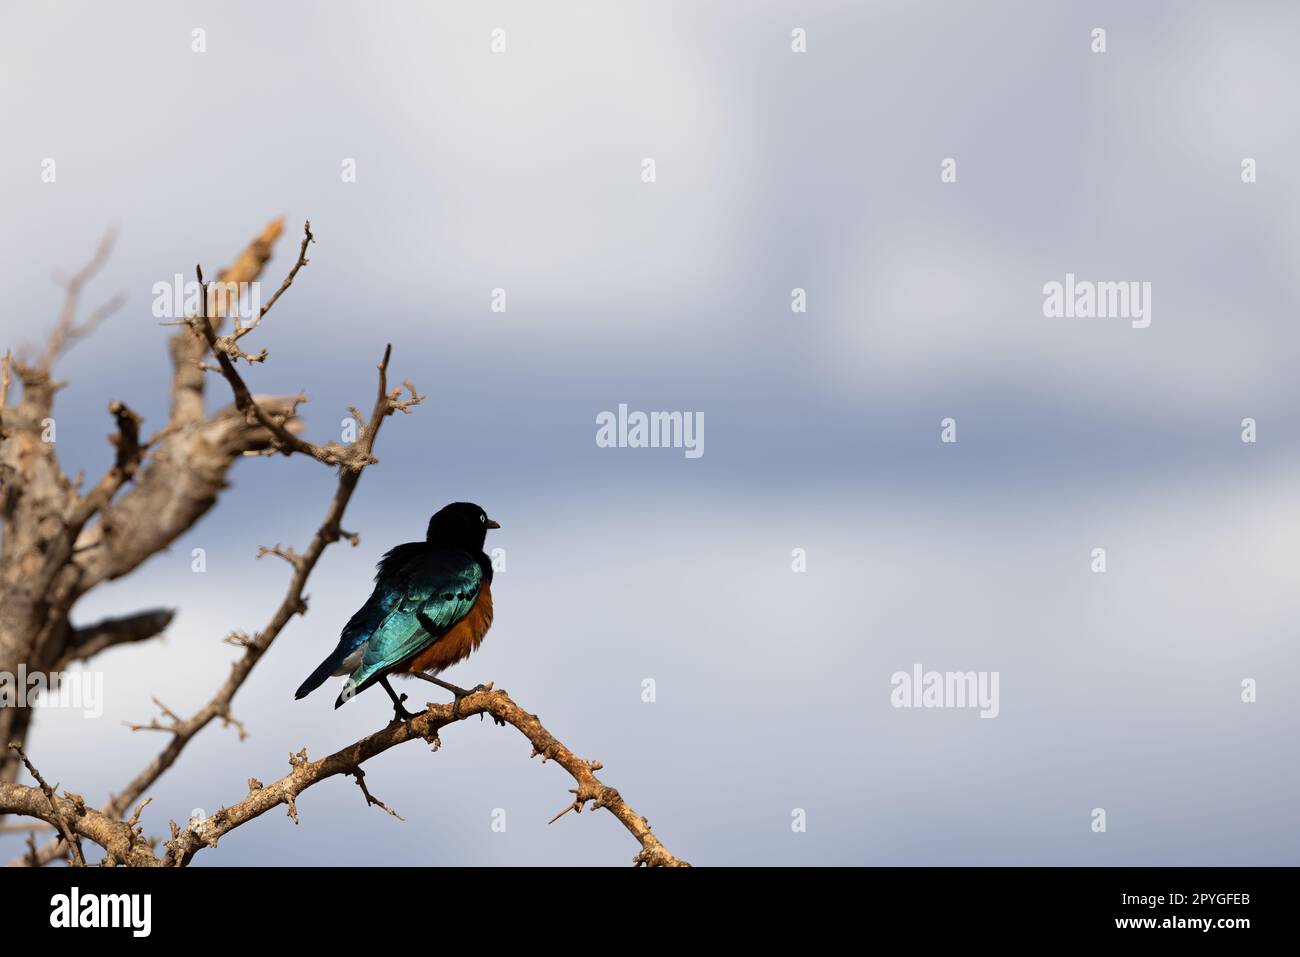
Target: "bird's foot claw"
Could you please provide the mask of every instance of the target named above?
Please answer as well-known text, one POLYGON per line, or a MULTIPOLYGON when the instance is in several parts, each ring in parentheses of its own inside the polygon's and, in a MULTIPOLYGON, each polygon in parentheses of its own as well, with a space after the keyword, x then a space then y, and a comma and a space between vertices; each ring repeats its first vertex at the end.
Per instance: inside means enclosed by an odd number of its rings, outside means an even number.
POLYGON ((453 720, 459 718, 459 707, 462 698, 469 696, 480 691, 491 690, 492 685, 489 682, 487 685, 479 684, 470 689, 463 689, 452 686, 450 690, 453 690, 454 698, 452 713, 453 720))
MULTIPOLYGON (((478 684, 466 693, 470 694, 482 691, 492 691, 495 683, 490 681, 485 684, 478 684)), ((496 714, 489 711, 487 712, 480 712, 480 721, 482 721, 485 714, 491 716, 495 724, 499 726, 505 726, 507 722, 496 714)))
POLYGON ((417 715, 407 710, 402 704, 407 698, 407 694, 402 694, 399 701, 394 702, 394 722, 403 723, 416 717, 417 715))
POLYGON ((452 719, 456 721, 459 717, 459 709, 461 700, 472 692, 461 691, 454 694, 454 698, 452 710, 452 719))
POLYGON ((449 690, 458 698, 465 697, 480 690, 484 690, 485 686, 481 684, 471 689, 465 689, 448 683, 444 683, 444 687, 449 690))

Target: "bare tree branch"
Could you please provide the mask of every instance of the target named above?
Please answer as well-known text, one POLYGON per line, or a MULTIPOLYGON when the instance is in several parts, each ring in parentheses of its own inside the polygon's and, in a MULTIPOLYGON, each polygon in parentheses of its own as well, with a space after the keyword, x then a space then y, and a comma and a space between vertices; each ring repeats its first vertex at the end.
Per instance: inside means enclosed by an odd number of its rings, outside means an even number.
MULTIPOLYGON (((285 805, 293 816, 297 814, 296 799, 311 786, 336 775, 357 775, 363 762, 399 744, 412 740, 437 741, 439 729, 477 714, 490 714, 496 721, 513 725, 532 743, 532 755, 555 761, 573 777, 578 786, 570 792, 576 797, 569 807, 580 812, 588 803, 593 809, 604 808, 616 817, 641 845, 641 850, 633 859, 634 864, 653 866, 685 866, 685 862, 668 851, 651 830, 649 823, 627 805, 617 790, 601 782, 595 774, 602 764, 579 758, 548 731, 535 716, 520 708, 504 691, 487 688, 476 691, 455 704, 432 705, 408 722, 395 723, 317 762, 306 760, 305 751, 291 758, 292 771, 274 783, 255 789, 243 800, 204 819, 201 829, 185 829, 167 843, 166 863, 185 866, 203 846, 215 847, 220 837, 280 805, 285 805)), ((367 801, 376 803, 366 791, 367 801)))
MULTIPOLYGON (((68 823, 69 818, 55 796, 54 790, 44 779, 26 755, 21 746, 16 743, 10 743, 9 747, 23 763, 31 775, 37 782, 46 799, 49 810, 53 817, 52 823, 56 826, 63 836, 64 841, 71 851, 72 860, 75 865, 84 867, 86 863, 79 838, 73 833, 68 823)), ((76 814, 70 815, 75 818, 76 814)))
MULTIPOLYGON (((205 338, 221 372, 231 386, 237 408, 248 418, 253 418, 271 433, 277 450, 286 455, 297 453, 307 455, 327 465, 336 466, 355 473, 376 461, 370 453, 374 438, 363 434, 356 442, 346 446, 332 441, 323 445, 301 439, 286 428, 281 418, 270 413, 254 398, 236 367, 235 360, 250 358, 234 344, 243 333, 238 330, 234 336, 219 337, 214 323, 202 309, 190 322, 205 338)), ((305 235, 297 261, 277 292, 260 311, 257 322, 263 317, 307 261, 305 254, 309 243, 313 241, 309 220, 304 227, 305 235)), ((400 401, 401 388, 388 395, 385 384, 380 400, 385 404, 384 416, 396 411, 405 411, 423 399, 408 382, 404 384, 411 394, 410 400, 400 401)), ((206 290, 201 268, 195 270, 201 287, 206 290)), ((207 303, 208 297, 205 292, 200 295, 200 303, 207 303)), ((386 370, 387 354, 382 368, 386 370)))
MULTIPOLYGON (((238 352, 233 347, 239 340, 256 328, 285 291, 291 286, 300 269, 310 262, 306 257, 307 247, 314 242, 309 220, 304 224, 304 235, 297 260, 277 290, 261 307, 258 313, 246 327, 237 316, 235 320, 235 328, 232 336, 219 340, 224 350, 238 352)), ((262 350, 258 362, 266 359, 266 350, 262 350)), ((242 353, 238 354, 247 360, 250 358, 242 353)))
MULTIPOLYGON (((404 820, 399 814, 383 802, 374 797, 370 792, 365 783, 365 773, 359 765, 352 773, 366 800, 368 806, 376 806, 399 820, 404 820)), ((250 794, 253 793, 250 787, 250 794)))
MULTIPOLYGON (((205 375, 201 367, 201 361, 208 348, 206 341, 199 331, 186 323, 173 335, 169 344, 173 365, 171 422, 182 426, 200 420, 204 414, 205 375)), ((232 264, 219 274, 218 281, 222 283, 239 283, 256 281, 272 254, 275 243, 283 232, 283 219, 277 219, 269 223, 232 264)), ((219 328, 221 317, 215 318, 219 328)))
MULTIPOLYGON (((409 382, 390 391, 387 377, 391 345, 379 363, 378 390, 371 415, 354 442, 317 444, 298 437, 297 407, 306 397, 255 397, 236 368, 236 361, 261 362, 267 351, 249 356, 237 344, 260 323, 308 262, 306 251, 314 238, 307 222, 298 258, 275 293, 246 326, 236 315, 232 333, 224 335, 200 268, 199 314, 185 318, 172 343, 174 373, 171 417, 167 426, 142 443, 139 417, 120 402, 109 406, 118 426, 114 464, 85 495, 54 466, 56 527, 41 539, 38 564, 23 574, 30 606, 39 606, 47 618, 35 640, 35 660, 64 662, 87 657, 111 645, 144 640, 165 628, 173 613, 159 609, 75 630, 66 621, 74 600, 99 582, 125 574, 163 548, 211 506, 233 459, 245 454, 303 454, 338 469, 337 488, 319 528, 303 553, 278 545, 258 551, 283 558, 293 570, 287 591, 265 628, 251 635, 231 632, 225 640, 243 651, 210 701, 186 719, 154 698, 162 716, 130 728, 166 732, 168 741, 155 758, 97 812, 69 791, 60 799, 27 759, 19 741, 11 745, 38 783, 38 789, 0 779, 0 814, 18 813, 53 826, 60 836, 39 850, 29 835, 29 852, 17 863, 38 865, 70 853, 74 865, 86 864, 79 841, 84 837, 104 848, 108 864, 185 866, 203 846, 215 846, 221 836, 282 804, 296 823, 298 795, 321 781, 340 774, 353 777, 366 802, 401 820, 399 815, 370 792, 362 765, 367 759, 415 737, 439 747, 439 729, 476 714, 490 714, 498 724, 512 724, 532 743, 532 755, 557 761, 575 780, 574 798, 552 821, 588 806, 608 809, 640 843, 637 865, 685 866, 655 838, 648 823, 595 775, 602 764, 580 759, 502 691, 482 687, 453 705, 429 705, 425 713, 391 725, 322 760, 310 762, 304 750, 290 757, 291 773, 268 786, 250 778, 247 797, 204 820, 171 826, 172 836, 161 859, 138 825, 148 798, 124 821, 125 811, 176 762, 190 741, 214 719, 247 733, 231 712, 231 702, 245 680, 294 615, 306 613, 304 587, 326 547, 343 538, 357 544, 357 536, 341 529, 342 517, 364 469, 375 462, 374 444, 383 420, 395 412, 407 413, 424 399, 409 382), (234 406, 205 418, 203 410, 203 369, 218 368, 234 393, 234 406), (217 361, 215 368, 202 361, 205 351, 217 361)), ((85 283, 100 268, 111 241, 105 241, 90 264, 67 281, 68 301, 41 366, 16 366, 24 387, 21 421, 28 436, 58 387, 48 373, 58 355, 103 317, 97 311, 84 323, 76 323, 76 301, 85 283)), ((258 276, 283 225, 276 220, 220 278, 227 282, 258 276)), ((0 392, 0 411, 7 405, 9 363, 6 355, 0 392)), ((0 562, 6 582, 21 563, 5 553, 0 562)), ((6 518, 13 513, 8 499, 0 499, 6 518)))
MULTIPOLYGON (((132 489, 120 498, 102 522, 86 531, 76 545, 83 592, 102 581, 125 576, 149 557, 171 544, 213 506, 225 484, 228 470, 238 458, 272 451, 273 434, 233 405, 205 418, 204 397, 205 375, 200 365, 209 345, 189 318, 170 339, 173 373, 171 414, 168 424, 132 489)), ((283 231, 282 218, 269 223, 232 264, 219 274, 218 283, 256 282, 283 231)), ((293 434, 302 427, 295 414, 305 396, 257 397, 256 401, 283 430, 293 434)), ((212 321, 217 330, 224 318, 217 314, 212 321)), ((282 283, 273 300, 288 286, 282 283)), ((291 275, 301 268, 296 262, 291 275)))
MULTIPOLYGON (((324 520, 303 554, 292 553, 293 574, 286 594, 267 626, 251 637, 238 642, 244 653, 232 666, 231 673, 212 699, 190 717, 182 719, 171 713, 171 724, 161 724, 157 720, 130 726, 135 730, 157 730, 170 732, 171 737, 156 757, 119 793, 110 798, 103 810, 106 815, 116 818, 174 764, 190 741, 216 718, 239 729, 242 738, 246 732, 231 712, 231 701, 250 673, 293 615, 305 612, 304 586, 325 548, 345 537, 355 546, 358 536, 343 531, 340 522, 365 467, 377 461, 372 452, 383 419, 397 411, 406 412, 423 399, 407 382, 410 398, 401 399, 402 389, 389 390, 387 374, 392 348, 388 346, 379 365, 378 388, 372 414, 355 442, 341 451, 355 467, 340 468, 337 488, 324 520)), ((237 396, 243 393, 252 404, 246 410, 260 410, 262 422, 268 414, 262 403, 252 397, 228 357, 223 368, 237 396)), ((54 859, 58 852, 58 842, 45 846, 37 855, 42 862, 54 859)), ((214 339, 209 337, 215 355, 222 358, 214 339)), ((293 272, 301 268, 302 252, 293 272)), ((205 327, 211 334, 211 325, 205 322, 205 327)))
MULTIPOLYGON (((0 391, 4 391, 0 444, 0 671, 43 671, 68 658, 69 618, 74 602, 99 583, 125 574, 172 543, 215 503, 231 464, 243 455, 264 453, 273 436, 232 407, 204 419, 202 371, 197 366, 207 343, 187 327, 173 339, 172 417, 167 425, 142 443, 138 417, 119 403, 110 408, 118 423, 115 460, 108 473, 83 496, 80 478, 70 480, 59 467, 54 439, 53 398, 62 384, 53 379, 52 366, 71 344, 86 335, 112 310, 112 302, 79 321, 76 312, 85 286, 103 267, 113 243, 109 233, 89 263, 64 282, 65 301, 42 359, 33 363, 7 358, 0 366, 0 391), (14 373, 22 384, 21 400, 11 406, 6 385, 14 373)), ((221 276, 230 282, 255 281, 283 227, 278 221, 270 224, 221 276)), ((29 708, 0 708, 0 741, 24 741, 32 716, 29 708)), ((290 431, 301 426, 292 416, 301 397, 257 400, 290 431)), ((14 780, 20 765, 6 751, 0 752, 0 780, 14 780)))
MULTIPOLYGON (((16 407, 8 404, 7 387, 0 440, 0 659, 0 670, 12 673, 24 664, 31 670, 43 670, 58 653, 57 643, 66 632, 67 615, 72 605, 71 576, 52 566, 51 551, 66 557, 70 547, 68 520, 81 521, 80 481, 70 480, 59 467, 55 444, 54 395, 63 386, 53 378, 52 365, 66 349, 112 311, 112 303, 95 311, 87 322, 77 322, 77 310, 83 288, 102 267, 112 246, 111 232, 101 242, 92 260, 64 283, 64 303, 43 358, 35 362, 11 358, 0 372, 0 383, 13 372, 23 387, 16 407)), ((0 741, 23 742, 32 717, 29 708, 0 708, 0 741)), ((119 476, 130 470, 130 423, 119 417, 119 437, 127 454, 115 467, 119 476)), ((0 753, 0 780, 14 780, 21 765, 6 750, 0 753)), ((105 490, 99 489, 94 502, 101 500, 105 490)))
POLYGON ((109 230, 102 239, 92 259, 70 277, 61 281, 65 291, 65 301, 60 317, 50 338, 46 351, 39 364, 39 368, 48 373, 56 361, 72 344, 88 335, 105 319, 123 305, 123 300, 119 295, 94 310, 87 320, 80 323, 76 321, 79 301, 85 286, 101 270, 111 254, 116 238, 115 230, 109 230))
POLYGON ((140 417, 121 402, 115 401, 109 404, 109 410, 116 420, 119 430, 109 438, 117 450, 114 463, 90 492, 74 501, 64 514, 61 527, 47 544, 42 565, 33 580, 29 582, 29 588, 39 594, 46 594, 55 580, 70 562, 76 540, 89 519, 106 507, 121 487, 133 477, 144 454, 139 438, 140 417))
MULTIPOLYGON (((169 546, 211 509, 226 484, 229 468, 242 457, 268 449, 272 436, 259 425, 247 423, 238 409, 230 406, 165 438, 149 456, 130 489, 116 499, 95 525, 86 529, 76 541, 74 561, 79 568, 79 588, 83 593, 103 581, 119 578, 133 571, 148 558, 169 546)), ((285 420, 287 429, 302 427, 293 414, 299 400, 295 397, 261 397, 258 402, 285 420)))
POLYGON ((0 412, 3 412, 7 404, 9 388, 11 383, 11 377, 10 368, 12 356, 10 350, 6 350, 5 354, 0 359, 0 412))
MULTIPOLYGON (((78 818, 77 832, 102 845, 117 862, 126 862, 123 853, 133 854, 132 862, 185 867, 203 847, 216 847, 220 838, 279 806, 285 806, 290 817, 298 821, 298 799, 306 790, 334 776, 351 776, 357 781, 367 802, 398 818, 397 813, 372 796, 364 782, 363 762, 412 739, 440 745, 439 730, 480 713, 490 715, 497 723, 514 725, 531 743, 531 756, 554 761, 572 776, 577 786, 569 792, 576 796, 564 811, 605 808, 636 838, 641 850, 631 859, 638 866, 688 866, 657 839, 646 819, 631 808, 616 789, 599 781, 595 772, 602 769, 601 762, 582 760, 545 728, 535 715, 521 709, 505 691, 487 687, 473 692, 456 704, 429 704, 426 711, 405 722, 396 722, 320 760, 309 761, 305 749, 290 757, 291 772, 267 786, 251 778, 246 798, 179 829, 173 822, 173 833, 161 860, 142 848, 138 833, 132 846, 123 850, 123 829, 133 832, 132 822, 117 822, 107 815, 78 818), (115 842, 112 848, 102 842, 106 839, 115 842)), ((51 820, 49 812, 39 813, 31 788, 18 785, 0 785, 0 810, 51 820)))
POLYGON ((85 660, 110 647, 149 640, 163 632, 173 619, 175 611, 165 609, 153 609, 124 617, 108 618, 87 626, 71 628, 66 640, 64 654, 55 667, 59 671, 73 661, 85 660))
MULTIPOLYGON (((79 796, 65 792, 64 798, 51 798, 42 789, 0 781, 0 812, 17 814, 43 821, 62 831, 66 828, 73 836, 73 843, 79 838, 87 838, 108 852, 104 863, 138 866, 158 866, 161 862, 141 834, 126 822, 116 820, 88 807, 79 796)), ((44 864, 58 857, 68 842, 64 837, 56 846, 60 851, 51 857, 30 849, 28 854, 12 863, 25 866, 44 864)))
MULTIPOLYGON (((231 724, 230 705, 235 695, 255 666, 294 615, 305 612, 304 590, 308 579, 325 548, 341 539, 340 521, 360 478, 360 471, 342 470, 334 497, 319 528, 307 548, 293 564, 294 572, 286 594, 267 625, 244 646, 244 653, 233 665, 229 676, 213 698, 190 718, 176 722, 172 729, 173 737, 155 759, 129 783, 125 789, 111 799, 104 810, 112 816, 119 816, 128 805, 139 798, 174 762, 193 737, 217 717, 231 724)), ((389 346, 379 366, 379 390, 369 424, 356 443, 366 459, 371 461, 374 442, 384 418, 392 413, 392 397, 387 389, 387 371, 391 350, 389 346)))

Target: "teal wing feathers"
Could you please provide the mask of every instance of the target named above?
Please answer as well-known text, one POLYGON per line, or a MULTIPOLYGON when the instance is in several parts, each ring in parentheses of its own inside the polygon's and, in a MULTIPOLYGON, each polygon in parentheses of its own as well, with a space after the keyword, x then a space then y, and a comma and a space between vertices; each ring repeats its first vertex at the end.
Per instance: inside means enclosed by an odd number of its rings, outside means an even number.
POLYGON ((426 553, 401 583, 400 594, 370 635, 358 666, 348 679, 336 706, 367 687, 385 673, 426 648, 441 637, 470 612, 476 602, 483 583, 483 570, 472 556, 458 549, 442 549, 426 553))

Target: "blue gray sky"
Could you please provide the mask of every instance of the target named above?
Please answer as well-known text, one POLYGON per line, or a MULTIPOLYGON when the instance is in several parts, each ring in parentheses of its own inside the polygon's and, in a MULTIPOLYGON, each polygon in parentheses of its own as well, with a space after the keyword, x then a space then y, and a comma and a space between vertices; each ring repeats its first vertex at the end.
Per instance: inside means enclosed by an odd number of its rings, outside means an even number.
MULTIPOLYGON (((40 343, 59 307, 51 273, 80 264, 109 224, 121 229, 115 256, 92 291, 126 294, 126 308, 64 361, 58 437, 64 464, 93 473, 109 462, 107 399, 121 398, 159 425, 166 414, 166 331, 150 314, 152 284, 225 263, 273 216, 291 224, 267 275, 278 283, 308 217, 318 240, 311 263, 252 340, 271 357, 248 375, 258 392, 309 391, 309 434, 335 438, 348 404, 368 406, 384 342, 394 343, 394 372, 429 396, 415 414, 390 420, 348 515, 363 543, 331 549, 312 578, 310 613, 287 628, 234 703, 251 737, 210 727, 153 791, 146 829, 242 798, 247 778, 275 779, 300 747, 319 757, 382 725, 390 709, 378 691, 333 712, 328 691, 294 703, 292 693, 367 594, 373 562, 449 500, 477 500, 503 523, 496 623, 479 654, 446 676, 464 685, 493 679, 604 773, 676 853, 698 864, 1294 864, 1300 861, 1296 727, 1300 425, 1296 423, 1300 232, 1295 42, 1300 12, 1284 4, 600 3, 59 3, 13 6, 0 42, 2 344, 40 343), (1043 317, 1043 285, 1066 277, 1152 283, 1152 324, 1043 317), (891 708, 891 674, 928 669, 999 673, 1000 713, 891 708), (595 415, 618 407, 702 413, 706 451, 597 448, 595 415), (940 420, 955 418, 958 442, 940 443, 940 420), (1244 417, 1258 421, 1258 442, 1240 441, 1244 417), (939 181, 946 157, 957 159, 957 182, 939 181), (791 312, 793 288, 807 290, 807 312, 791 312), (1258 182, 1242 183, 1242 159, 1256 160, 1258 182), (1107 549, 1106 574, 1090 570, 1095 547, 1107 549), (491 311, 492 289, 507 290, 507 312, 491 311), (807 52, 791 52, 793 29, 807 30, 807 52)), ((79 620, 165 603, 181 610, 164 642, 103 655, 105 717, 44 712, 29 749, 47 776, 97 801, 140 768, 161 742, 120 725, 150 716, 152 695, 185 714, 208 699, 234 654, 222 635, 261 627, 284 591, 285 566, 253 559, 260 544, 305 545, 326 508, 334 479, 310 461, 241 462, 220 509, 135 575, 89 597, 79 620), (190 572, 194 547, 208 551, 207 573, 190 572)), ((367 808, 352 781, 329 781, 300 800, 301 825, 274 813, 230 835, 196 864, 620 864, 637 848, 608 814, 545 822, 566 803, 567 776, 533 761, 517 733, 473 722, 446 730, 439 753, 408 744, 369 764, 367 782, 406 822, 367 808)))

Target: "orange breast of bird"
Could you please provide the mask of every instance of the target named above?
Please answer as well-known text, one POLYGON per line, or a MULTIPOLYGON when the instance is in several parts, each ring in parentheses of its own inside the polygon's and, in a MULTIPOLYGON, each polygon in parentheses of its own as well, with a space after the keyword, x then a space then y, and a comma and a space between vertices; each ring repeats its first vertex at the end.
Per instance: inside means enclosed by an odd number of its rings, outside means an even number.
POLYGON ((412 658, 406 670, 412 673, 423 672, 437 673, 465 659, 480 645, 493 620, 493 607, 489 584, 485 581, 482 585, 478 596, 469 613, 433 644, 412 658))

